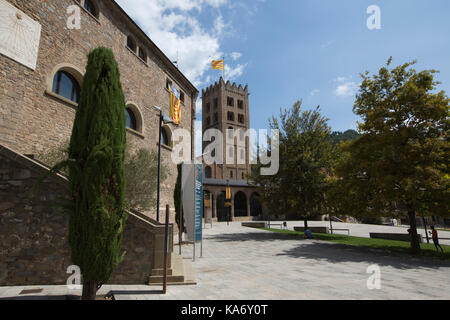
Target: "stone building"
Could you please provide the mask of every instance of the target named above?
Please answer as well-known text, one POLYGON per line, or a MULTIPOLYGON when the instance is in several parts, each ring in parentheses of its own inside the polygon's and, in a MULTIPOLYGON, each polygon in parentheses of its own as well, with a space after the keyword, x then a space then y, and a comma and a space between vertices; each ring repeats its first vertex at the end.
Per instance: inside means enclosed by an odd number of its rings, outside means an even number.
MULTIPOLYGON (((170 153, 172 146, 171 133, 177 127, 165 124, 160 138, 158 113, 151 107, 160 106, 165 114, 169 113, 170 96, 168 83, 181 92, 182 108, 182 122, 177 128, 188 129, 193 137, 195 116, 195 104, 199 92, 193 85, 114 0, 0 0, 1 19, 0 24, 0 96, 0 144, 13 149, 24 155, 37 155, 59 147, 69 140, 89 51, 100 46, 112 49, 120 69, 122 86, 127 104, 127 143, 132 151, 142 148, 157 150, 158 144, 162 140, 162 158, 168 167, 169 178, 162 184, 161 197, 161 208, 168 204, 173 208, 173 189, 176 179, 176 165, 171 162, 170 153), (80 28, 72 28, 76 11, 80 12, 80 28)), ((191 144, 191 159, 194 155, 193 138, 191 144)))
MULTIPOLYGON (((250 186, 247 181, 247 177, 250 172, 250 140, 246 133, 250 128, 249 99, 248 86, 243 87, 235 83, 225 82, 221 77, 219 81, 202 91, 202 113, 203 135, 210 129, 216 129, 223 133, 223 161, 215 162, 211 165, 204 162, 205 214, 215 221, 243 221, 263 218, 263 208, 259 200, 259 195, 254 187, 250 186), (230 209, 225 207, 226 186, 231 186, 232 205, 230 209)), ((208 145, 208 142, 203 144, 203 153, 208 145)), ((216 157, 214 149, 211 156, 216 157)))
MULTIPOLYGON (((0 286, 21 285, 66 284, 67 269, 71 264, 70 251, 67 241, 69 217, 49 204, 67 195, 67 179, 59 175, 50 177, 42 185, 37 196, 31 192, 38 179, 49 172, 49 168, 34 159, 37 155, 60 148, 69 141, 89 51, 101 46, 112 49, 119 66, 122 86, 126 101, 127 131, 127 145, 131 152, 144 148, 157 151, 160 142, 162 147, 162 159, 168 168, 168 179, 161 185, 161 210, 168 204, 173 208, 173 189, 177 176, 177 166, 171 162, 172 133, 177 127, 187 130, 194 136, 195 105, 199 92, 114 0, 0 0, 0 286), (180 126, 166 125, 159 136, 159 114, 152 106, 159 106, 165 114, 169 114, 170 95, 169 84, 180 92, 182 110, 180 126)), ((111 276, 110 283, 135 284, 161 283, 164 259, 165 226, 152 219, 153 213, 144 214, 130 210, 124 232, 123 249, 127 251, 124 260, 111 276)), ((169 283, 193 283, 183 275, 188 267, 180 256, 173 253, 174 225, 169 225, 169 248, 170 252, 168 269, 169 283)), ((190 158, 194 156, 194 139, 191 139, 190 158)))

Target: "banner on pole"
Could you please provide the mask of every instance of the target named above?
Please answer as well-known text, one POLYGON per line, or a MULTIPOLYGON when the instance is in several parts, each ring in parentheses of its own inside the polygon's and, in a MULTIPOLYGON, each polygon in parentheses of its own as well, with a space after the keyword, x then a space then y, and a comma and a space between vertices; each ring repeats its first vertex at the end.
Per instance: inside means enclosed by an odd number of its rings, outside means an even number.
POLYGON ((202 178, 203 168, 202 170, 203 164, 195 164, 195 241, 198 242, 202 240, 202 230, 203 208, 203 185, 202 178))
POLYGON ((202 229, 203 207, 203 185, 202 176, 203 168, 202 164, 183 164, 182 169, 182 188, 183 200, 182 198, 183 211, 186 224, 187 236, 188 240, 198 242, 202 240, 202 229))

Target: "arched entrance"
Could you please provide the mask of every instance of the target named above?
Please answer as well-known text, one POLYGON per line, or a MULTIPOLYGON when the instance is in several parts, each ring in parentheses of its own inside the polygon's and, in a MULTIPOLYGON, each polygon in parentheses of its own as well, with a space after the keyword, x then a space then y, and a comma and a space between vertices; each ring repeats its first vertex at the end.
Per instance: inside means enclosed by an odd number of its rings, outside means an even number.
POLYGON ((248 215, 247 212, 247 198, 244 192, 240 191, 236 193, 234 200, 234 212, 236 217, 245 217, 248 215))
POLYGON ((205 190, 204 193, 204 203, 203 201, 204 207, 203 214, 203 218, 213 218, 212 215, 213 201, 211 192, 207 190, 205 190))
POLYGON ((228 221, 228 212, 229 208, 225 207, 225 193, 224 191, 219 193, 216 200, 217 218, 218 222, 224 222, 228 221))
POLYGON ((252 194, 250 198, 250 204, 251 216, 254 217, 262 216, 263 215, 262 206, 260 200, 260 195, 256 192, 252 194))

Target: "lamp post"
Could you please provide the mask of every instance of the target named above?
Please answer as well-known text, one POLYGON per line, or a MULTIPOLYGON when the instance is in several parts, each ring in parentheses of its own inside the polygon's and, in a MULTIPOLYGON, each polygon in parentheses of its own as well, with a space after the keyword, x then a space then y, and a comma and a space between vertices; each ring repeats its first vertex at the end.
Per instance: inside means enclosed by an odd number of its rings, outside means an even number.
POLYGON ((153 106, 153 110, 154 109, 159 112, 159 133, 158 154, 158 168, 157 189, 157 212, 156 219, 159 223, 160 203, 160 187, 161 167, 161 142, 162 127, 163 123, 166 124, 173 123, 173 120, 168 117, 165 114, 164 116, 161 108, 157 106, 153 106))
POLYGON ((228 205, 228 210, 227 217, 228 215, 227 224, 229 226, 231 215, 231 204, 232 206, 231 197, 231 191, 229 183, 229 181, 227 178, 227 184, 226 201, 228 205), (228 196, 228 192, 229 194, 229 199, 228 196), (228 202, 229 200, 229 204, 228 202))

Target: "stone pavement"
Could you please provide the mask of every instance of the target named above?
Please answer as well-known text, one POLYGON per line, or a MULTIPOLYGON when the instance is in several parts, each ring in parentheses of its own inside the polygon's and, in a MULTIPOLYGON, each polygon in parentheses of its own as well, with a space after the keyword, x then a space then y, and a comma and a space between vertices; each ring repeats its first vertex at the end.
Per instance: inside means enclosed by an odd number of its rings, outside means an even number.
MULTIPOLYGON (((194 286, 169 286, 167 295, 160 295, 161 287, 135 286, 104 286, 98 294, 105 294, 113 290, 116 299, 137 300, 181 299, 194 300, 229 300, 318 299, 450 299, 450 262, 433 259, 418 258, 407 255, 395 255, 382 251, 353 248, 341 245, 314 240, 305 240, 290 236, 241 227, 240 223, 214 223, 212 228, 208 225, 204 232, 203 256, 192 263, 198 284, 194 286), (379 265, 381 272, 381 290, 371 290, 367 289, 367 281, 371 274, 366 273, 367 268, 374 264, 379 265)), ((42 294, 47 296, 69 294, 80 294, 80 292, 70 292, 63 286, 45 288, 42 294)), ((0 298, 17 297, 22 288, 0 288, 0 298)), ((187 259, 192 259, 192 245, 182 247, 182 255, 187 259)), ((35 300, 40 295, 31 295, 35 300)), ((197 254, 201 254, 198 246, 197 254)), ((177 245, 174 251, 178 253, 177 245)))

